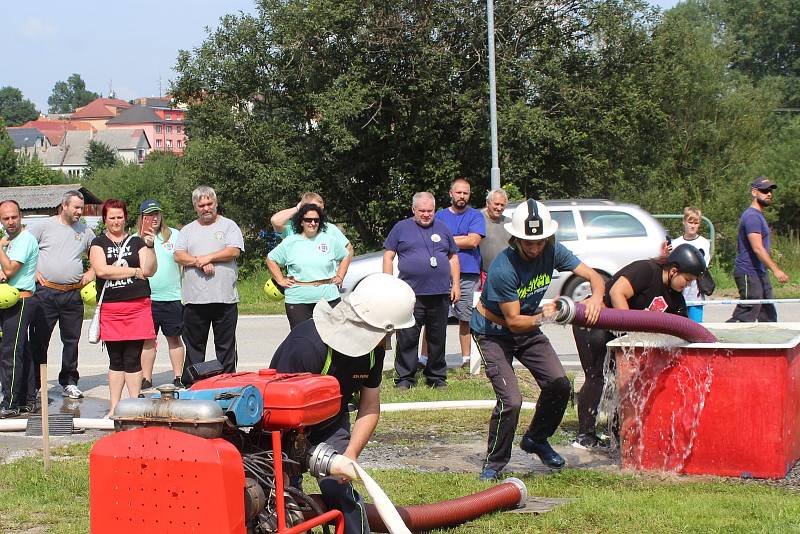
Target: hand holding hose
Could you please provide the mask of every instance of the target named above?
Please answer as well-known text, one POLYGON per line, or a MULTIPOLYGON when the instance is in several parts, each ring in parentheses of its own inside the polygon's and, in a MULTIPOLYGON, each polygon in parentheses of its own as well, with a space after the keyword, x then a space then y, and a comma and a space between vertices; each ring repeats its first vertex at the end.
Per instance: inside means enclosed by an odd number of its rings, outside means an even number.
POLYGON ((586 325, 590 326, 595 324, 599 318, 600 312, 603 307, 603 302, 602 295, 597 296, 593 295, 582 302, 585 308, 586 325))

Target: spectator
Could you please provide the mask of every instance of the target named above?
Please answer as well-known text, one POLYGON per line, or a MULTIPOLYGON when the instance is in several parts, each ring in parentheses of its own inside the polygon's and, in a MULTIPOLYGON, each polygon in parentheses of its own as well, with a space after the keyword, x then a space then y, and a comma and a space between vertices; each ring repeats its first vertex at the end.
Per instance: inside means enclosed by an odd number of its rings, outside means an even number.
POLYGON ((458 256, 460 271, 460 298, 454 305, 455 316, 459 321, 459 339, 463 366, 469 367, 471 348, 470 321, 472 314, 474 293, 480 285, 481 255, 479 247, 482 239, 486 234, 486 224, 480 212, 468 205, 471 193, 470 185, 464 178, 458 178, 452 182, 449 193, 451 200, 451 206, 436 212, 436 218, 447 225, 459 249, 458 256))
MULTIPOLYGON (((684 232, 682 236, 672 240, 672 246, 676 247, 682 244, 690 244, 702 252, 705 260, 706 266, 710 265, 711 253, 709 240, 699 234, 699 230, 702 220, 702 216, 701 211, 697 208, 687 206, 684 210, 683 220, 684 232)), ((705 295, 699 292, 698 281, 694 280, 683 289, 683 296, 686 301, 690 301, 705 300, 705 295)), ((687 317, 701 324, 703 317, 703 305, 687 306, 687 317)))
POLYGON ((13 200, 0 201, 0 218, 5 234, 0 240, 0 283, 6 283, 18 291, 20 297, 12 306, 0 309, 0 325, 5 335, 0 340, 0 380, 3 398, 0 402, 0 419, 16 416, 24 412, 36 412, 40 409, 36 402, 37 389, 35 377, 38 373, 34 366, 34 361, 29 336, 29 327, 33 318, 36 314, 36 301, 30 298, 35 290, 35 276, 39 250, 38 244, 32 234, 22 228, 19 204, 13 200))
POLYGON ((486 207, 480 211, 484 218, 486 233, 480 244, 481 266, 481 287, 489 268, 497 255, 508 246, 508 241, 511 236, 505 229, 504 225, 511 221, 503 213, 508 203, 507 193, 502 189, 488 191, 486 198, 486 207))
POLYGON ((157 268, 156 257, 153 251, 153 228, 143 228, 141 237, 128 235, 125 229, 127 211, 125 203, 120 200, 110 199, 103 204, 102 213, 106 231, 92 241, 89 256, 91 266, 96 275, 98 296, 105 290, 100 311, 100 338, 105 344, 110 360, 109 371, 110 408, 107 417, 113 415, 122 395, 123 386, 126 386, 130 397, 135 398, 139 395, 142 378, 141 358, 144 341, 156 338, 151 312, 150 287, 147 278, 155 273, 157 268))
POLYGON ((236 260, 244 250, 243 235, 237 223, 217 213, 218 202, 215 190, 207 186, 199 186, 192 193, 192 203, 198 215, 198 219, 183 227, 175 246, 174 260, 184 267, 182 278, 182 293, 184 305, 184 341, 186 345, 186 355, 182 380, 185 385, 192 383, 187 367, 204 361, 210 326, 213 327, 216 357, 227 373, 235 372, 237 363, 236 342, 236 331, 239 297, 236 284, 238 274, 236 260))
MULTIPOLYGON (((293 216, 299 211, 301 207, 307 204, 315 204, 324 210, 326 206, 323 199, 317 192, 307 192, 302 195, 300 200, 297 205, 280 211, 276 213, 271 217, 270 221, 274 229, 284 238, 296 232, 290 223, 293 216)), ((344 261, 346 264, 343 270, 346 272, 354 254, 353 247, 347 238, 335 224, 329 222, 323 231, 329 233, 336 235, 337 238, 347 243, 348 256, 344 261)))
POLYGON ((445 359, 445 341, 449 303, 458 301, 460 288, 457 246, 447 226, 435 218, 435 199, 429 192, 419 192, 414 195, 412 202, 413 217, 401 221, 395 224, 384 242, 383 269, 384 274, 393 274, 393 259, 398 256, 399 278, 411 286, 416 296, 414 311, 415 325, 398 331, 395 364, 396 377, 394 386, 399 389, 408 389, 416 384, 416 377, 420 331, 424 324, 427 337, 428 359, 423 371, 427 385, 437 388, 446 388, 447 367, 445 359))
POLYGON ((508 247, 499 254, 491 266, 471 324, 485 367, 485 371, 498 399, 490 419, 487 454, 480 480, 496 480, 510 458, 522 400, 512 362, 514 357, 531 372, 541 390, 533 419, 519 444, 525 452, 536 454, 546 466, 557 469, 564 466, 565 460, 548 444, 548 438, 554 434, 564 414, 570 393, 570 384, 554 349, 540 328, 543 319, 555 315, 555 304, 544 305, 542 313, 537 313, 537 309, 550 283, 553 271, 572 271, 590 282, 593 296, 584 302, 588 321, 592 325, 597 319, 601 308, 604 283, 600 275, 577 259, 567 248, 554 240, 558 225, 542 203, 529 199, 515 209, 511 221, 504 226, 511 236, 508 247))
MULTIPOLYGON (((183 387, 181 380, 185 349, 181 336, 183 332, 183 306, 181 302, 181 269, 174 259, 175 246, 180 234, 178 230, 165 224, 161 205, 157 200, 148 199, 141 203, 137 225, 138 235, 143 235, 142 223, 145 215, 149 215, 153 221, 151 226, 154 239, 154 249, 159 269, 148 279, 151 292, 151 301, 153 321, 156 335, 160 329, 167 341, 169 357, 174 375, 173 384, 177 387, 183 387)), ((154 339, 145 341, 142 353, 142 366, 143 372, 142 389, 147 389, 153 386, 153 370, 156 357, 156 343, 154 339)))
POLYGON ((327 224, 324 210, 316 204, 304 204, 291 219, 293 232, 268 254, 267 265, 274 281, 285 288, 285 308, 291 329, 312 317, 314 306, 321 300, 326 300, 332 307, 339 303, 338 287, 342 282, 346 273, 348 262, 343 262, 348 257, 347 244, 340 232, 326 232, 327 224), (284 276, 283 269, 288 273, 284 276))
MULTIPOLYGON (((741 300, 773 299, 773 288, 766 270, 770 269, 780 283, 787 283, 789 278, 771 257, 771 247, 770 230, 763 213, 763 209, 771 205, 774 191, 778 186, 764 176, 759 176, 750 184, 751 204, 742 214, 738 229, 738 252, 734 265, 734 276, 741 300)), ((738 304, 728 322, 777 322, 777 311, 774 304, 758 304, 752 305, 738 304)))
POLYGON ((37 302, 37 312, 32 324, 31 348, 37 364, 46 362, 48 350, 54 327, 58 322, 62 348, 61 368, 58 379, 64 397, 78 399, 84 397, 79 387, 78 350, 84 311, 84 306, 80 294, 81 288, 94 280, 94 273, 91 267, 85 271, 83 261, 95 236, 94 232, 81 221, 84 205, 83 193, 71 189, 64 194, 61 204, 61 212, 32 227, 30 231, 39 243, 39 257, 36 274, 37 284, 35 298, 37 302))

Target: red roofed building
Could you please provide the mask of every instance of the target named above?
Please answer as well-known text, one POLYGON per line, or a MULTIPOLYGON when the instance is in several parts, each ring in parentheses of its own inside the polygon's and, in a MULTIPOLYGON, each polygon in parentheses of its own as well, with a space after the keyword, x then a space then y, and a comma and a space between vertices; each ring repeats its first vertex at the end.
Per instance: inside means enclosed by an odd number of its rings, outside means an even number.
POLYGON ((132 107, 132 105, 126 101, 114 98, 98 98, 89 103, 85 106, 77 109, 70 116, 70 121, 84 121, 89 123, 97 130, 102 130, 106 128, 107 121, 117 116, 122 112, 132 107))
POLYGON ((141 99, 143 104, 125 110, 116 117, 108 121, 107 128, 143 129, 148 141, 149 141, 151 150, 170 152, 180 155, 184 154, 186 140, 185 127, 185 109, 175 107, 168 99, 153 98, 141 99))
POLYGON ((29 121, 21 126, 25 128, 35 128, 42 132, 47 138, 50 144, 54 146, 60 144, 66 132, 76 130, 90 130, 92 127, 90 123, 81 121, 57 120, 51 120, 40 119, 29 121))

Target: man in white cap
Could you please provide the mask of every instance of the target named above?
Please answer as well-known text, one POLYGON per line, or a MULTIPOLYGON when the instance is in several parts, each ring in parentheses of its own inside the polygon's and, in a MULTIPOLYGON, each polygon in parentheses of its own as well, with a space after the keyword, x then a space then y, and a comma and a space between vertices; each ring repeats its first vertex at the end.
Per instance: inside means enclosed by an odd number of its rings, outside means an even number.
MULTIPOLYGON (((408 284, 388 274, 378 273, 365 277, 334 309, 325 301, 321 301, 315 306, 312 318, 297 325, 277 349, 271 361, 270 367, 284 373, 306 372, 334 376, 339 383, 342 396, 340 412, 330 419, 307 429, 307 438, 313 446, 325 442, 350 459, 356 460, 372 435, 378 423, 380 408, 379 388, 381 382, 385 352, 383 339, 395 330, 409 327, 414 324, 413 312, 415 300, 414 292, 408 284), (351 431, 348 406, 356 389, 361 393, 356 419, 351 431)), ((351 484, 332 477, 325 477, 318 480, 324 501, 328 507, 341 510, 344 515, 346 533, 368 533, 369 529, 362 500, 351 484)))
POLYGON ((554 240, 558 225, 542 203, 529 199, 516 208, 510 222, 504 226, 511 236, 508 247, 499 254, 490 267, 479 302, 470 324, 489 378, 498 400, 490 419, 487 455, 480 480, 495 480, 509 461, 522 401, 512 363, 513 356, 530 371, 541 390, 533 419, 519 446, 527 453, 536 454, 546 466, 556 469, 563 467, 566 461, 546 441, 556 432, 566 408, 570 391, 570 384, 554 349, 540 329, 543 320, 555 315, 555 304, 546 304, 540 313, 537 309, 550 283, 553 271, 572 271, 590 282, 593 296, 585 302, 588 325, 595 322, 602 306, 604 282, 600 275, 577 259, 568 249, 554 240))

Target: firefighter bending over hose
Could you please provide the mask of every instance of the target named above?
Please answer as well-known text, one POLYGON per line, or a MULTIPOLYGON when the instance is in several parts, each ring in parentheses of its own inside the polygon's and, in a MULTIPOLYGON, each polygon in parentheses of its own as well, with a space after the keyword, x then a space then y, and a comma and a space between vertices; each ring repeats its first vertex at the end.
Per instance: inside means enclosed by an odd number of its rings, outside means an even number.
MULTIPOLYGON (((342 396, 340 411, 336 416, 308 429, 307 436, 313 446, 325 441, 350 460, 356 460, 375 430, 379 419, 380 405, 379 391, 385 354, 384 338, 395 330, 409 327, 414 324, 413 312, 415 301, 414 292, 408 284, 388 274, 377 273, 364 278, 351 293, 333 308, 325 301, 318 302, 313 311, 313 318, 298 324, 276 350, 269 367, 283 373, 307 372, 333 376, 338 380, 342 396), (361 394, 355 422, 351 431, 348 406, 357 390, 361 394)), ((328 508, 343 511, 346 534, 366 533, 370 532, 361 496, 353 489, 349 480, 331 477, 319 478, 320 491, 328 508)))

